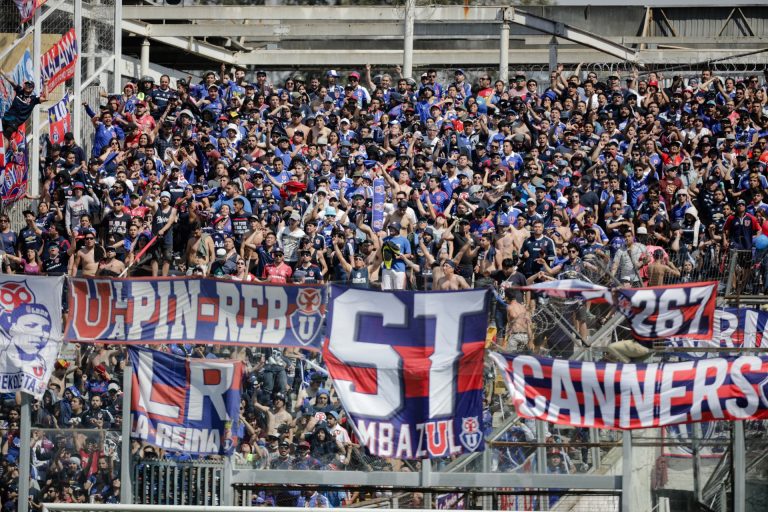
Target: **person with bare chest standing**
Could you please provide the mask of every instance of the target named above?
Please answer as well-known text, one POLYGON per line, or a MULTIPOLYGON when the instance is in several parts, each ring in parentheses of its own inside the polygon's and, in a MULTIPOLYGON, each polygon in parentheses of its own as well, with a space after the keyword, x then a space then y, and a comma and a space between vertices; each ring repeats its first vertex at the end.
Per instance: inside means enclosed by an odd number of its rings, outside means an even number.
POLYGON ((442 290, 461 290, 468 289, 471 287, 462 276, 455 273, 456 263, 451 260, 446 260, 443 264, 443 270, 444 276, 438 280, 437 289, 442 290))
POLYGON ((95 276, 99 268, 99 262, 102 258, 104 253, 102 248, 95 245, 95 235, 91 233, 87 233, 84 237, 85 245, 79 250, 75 254, 71 261, 68 271, 68 275, 72 276, 76 275, 77 271, 81 269, 81 275, 86 276, 95 276))

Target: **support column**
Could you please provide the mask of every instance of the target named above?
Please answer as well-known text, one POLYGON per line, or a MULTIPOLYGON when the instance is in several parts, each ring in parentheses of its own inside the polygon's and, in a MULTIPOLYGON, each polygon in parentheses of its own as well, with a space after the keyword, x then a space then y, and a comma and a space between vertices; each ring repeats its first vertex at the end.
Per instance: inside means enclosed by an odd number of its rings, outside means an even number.
POLYGON ((405 7, 404 32, 403 63, 402 70, 404 78, 408 78, 412 77, 413 71, 413 55, 414 35, 415 13, 415 0, 406 0, 405 7))
POLYGON ((632 436, 630 431, 622 431, 622 485, 621 508, 621 512, 631 512, 632 508, 632 469, 633 465, 632 458, 632 436))
POLYGON ((141 74, 146 76, 149 72, 150 54, 150 42, 148 38, 145 38, 142 43, 141 50, 141 74))
POLYGON ((558 47, 557 38, 553 35, 549 44, 549 71, 550 73, 556 70, 558 62, 558 47))
MULTIPOLYGON (((432 486, 431 477, 431 459, 422 459, 421 464, 421 485, 422 489, 428 489, 432 486)), ((433 509, 432 500, 433 496, 431 492, 423 492, 423 502, 422 509, 433 509)))
POLYGON ((21 394, 20 429, 21 442, 19 460, 18 505, 17 512, 29 512, 29 498, 30 476, 31 454, 31 416, 30 412, 31 396, 22 392, 21 394))
POLYGON ((122 23, 122 0, 116 0, 114 8, 114 51, 113 72, 112 93, 119 94, 122 90, 122 31, 121 27, 122 23))
MULTIPOLYGON (((39 195, 40 183, 40 104, 33 108, 31 127, 31 144, 28 144, 28 193, 33 196, 39 195)), ((42 25, 40 9, 36 9, 34 15, 33 50, 32 56, 33 68, 33 77, 36 93, 38 94, 42 93, 41 74, 41 58, 42 54, 41 49, 42 25)), ((24 508, 28 505, 25 497, 24 508)), ((30 140, 29 133, 26 140, 30 140)))
POLYGON ((697 422, 692 424, 692 430, 693 434, 692 439, 693 463, 693 477, 694 497, 697 502, 701 502, 702 498, 701 487, 701 466, 700 443, 702 439, 702 433, 701 424, 697 422))
POLYGON ((733 424, 733 442, 732 446, 733 456, 733 508, 733 512, 745 512, 746 506, 746 492, 745 449, 744 426, 743 421, 735 421, 733 424))
POLYGON ((121 448, 120 473, 121 487, 120 504, 132 504, 133 498, 132 490, 133 480, 132 482, 131 453, 131 444, 130 435, 132 422, 130 413, 131 409, 132 377, 133 367, 127 364, 124 369, 122 388, 123 393, 122 402, 122 406, 123 420, 121 434, 121 448))
POLYGON ((509 16, 510 18, 510 10, 506 8, 500 9, 501 25, 499 51, 500 49, 499 68, 499 80, 503 81, 506 89, 508 83, 509 73, 509 49, 510 27, 509 16))
POLYGON ((82 145, 81 135, 82 133, 82 117, 83 109, 81 105, 82 101, 81 88, 82 90, 82 68, 83 62, 82 55, 82 0, 74 0, 73 12, 74 14, 74 25, 77 43, 77 47, 81 53, 81 56, 75 66, 73 92, 72 125, 72 131, 76 142, 82 145))

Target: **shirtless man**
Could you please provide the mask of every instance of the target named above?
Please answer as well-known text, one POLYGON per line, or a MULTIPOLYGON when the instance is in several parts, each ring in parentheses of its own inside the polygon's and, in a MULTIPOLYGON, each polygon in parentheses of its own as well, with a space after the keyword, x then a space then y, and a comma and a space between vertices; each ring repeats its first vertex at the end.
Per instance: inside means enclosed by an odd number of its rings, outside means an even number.
POLYGON ((436 288, 439 290, 456 290, 469 289, 470 287, 466 280, 462 276, 455 273, 456 263, 452 260, 446 260, 443 264, 443 276, 438 280, 436 288))
POLYGON ((185 251, 185 258, 190 275, 193 268, 200 266, 206 273, 215 256, 215 248, 212 237, 210 235, 203 233, 200 223, 195 223, 192 228, 192 237, 188 240, 185 251))
POLYGON ((417 224, 415 212, 409 207, 407 201, 404 199, 399 199, 396 204, 396 208, 389 214, 386 224, 387 225, 395 223, 399 223, 401 227, 401 235, 405 236, 412 231, 413 231, 417 224))
POLYGON ((124 263, 116 258, 116 248, 112 246, 107 246, 106 251, 106 257, 99 262, 97 275, 102 276, 108 276, 119 277, 125 268, 124 263))
MULTIPOLYGON (((95 234, 89 233, 84 236, 85 244, 83 248, 76 252, 70 263, 68 270, 68 275, 75 276, 78 270, 82 270, 82 276, 95 276, 99 268, 98 262, 101 258, 99 257, 102 250, 100 249, 97 251, 95 244, 95 234)), ((72 244, 74 247, 74 239, 72 244)))
POLYGON ((648 286, 660 286, 665 284, 664 281, 667 276, 680 277, 681 273, 679 269, 672 262, 666 263, 663 262, 664 256, 662 249, 657 249, 653 254, 655 261, 648 266, 648 286))
POLYGON ((517 352, 535 349, 531 317, 529 310, 521 303, 516 300, 515 290, 511 288, 505 288, 505 297, 507 301, 507 317, 506 346, 510 351, 517 352))
POLYGON ((509 258, 513 258, 513 253, 519 254, 525 241, 530 237, 530 233, 528 229, 524 227, 525 219, 520 215, 517 222, 518 226, 509 225, 496 242, 496 247, 495 268, 502 268, 502 260, 509 258))

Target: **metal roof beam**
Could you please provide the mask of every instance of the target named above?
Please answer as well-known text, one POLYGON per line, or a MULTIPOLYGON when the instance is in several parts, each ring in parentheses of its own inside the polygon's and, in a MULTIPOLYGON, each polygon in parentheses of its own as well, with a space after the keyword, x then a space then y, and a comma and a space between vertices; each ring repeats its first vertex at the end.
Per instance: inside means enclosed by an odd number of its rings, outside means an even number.
MULTIPOLYGON (((209 59, 230 64, 234 64, 235 58, 235 54, 231 52, 214 45, 209 44, 197 39, 168 36, 152 36, 153 40, 209 59)), ((145 35, 147 28, 147 24, 123 19, 122 25, 123 31, 140 35, 145 35)))
MULTIPOLYGON (((369 64, 376 66, 394 66, 402 63, 402 50, 296 50, 281 49, 277 50, 261 50, 234 54, 234 65, 257 65, 269 67, 307 66, 309 62, 314 66, 362 66, 369 64)), ((475 50, 414 50, 413 61, 415 66, 430 66, 438 62, 445 66, 457 65, 498 66, 499 58, 498 49, 479 49, 475 50)), ((707 49, 705 50, 646 50, 639 53, 639 60, 646 64, 661 63, 671 64, 704 61, 728 57, 733 55, 733 50, 707 49)), ((576 64, 580 62, 621 62, 620 57, 606 56, 603 52, 574 47, 558 50, 558 61, 564 64, 576 64)), ((509 51, 509 64, 541 64, 547 62, 549 54, 548 49, 522 49, 509 51)), ((750 63, 768 63, 768 52, 750 57, 750 63)), ((750 51, 749 47, 739 51, 750 51)))
POLYGON ((521 25, 563 38, 594 49, 625 61, 638 63, 638 55, 636 51, 620 44, 582 29, 554 21, 511 8, 502 8, 502 16, 510 22, 521 25))
MULTIPOLYGON (((296 6, 217 6, 214 11, 208 6, 176 7, 123 6, 123 19, 192 21, 196 20, 250 20, 256 22, 266 20, 338 21, 343 20, 359 20, 363 22, 386 21, 403 23, 404 9, 389 7, 318 7, 296 6)), ((434 20, 444 22, 454 21, 459 22, 498 22, 497 17, 498 7, 473 7, 448 6, 444 7, 416 7, 416 20, 434 20)))

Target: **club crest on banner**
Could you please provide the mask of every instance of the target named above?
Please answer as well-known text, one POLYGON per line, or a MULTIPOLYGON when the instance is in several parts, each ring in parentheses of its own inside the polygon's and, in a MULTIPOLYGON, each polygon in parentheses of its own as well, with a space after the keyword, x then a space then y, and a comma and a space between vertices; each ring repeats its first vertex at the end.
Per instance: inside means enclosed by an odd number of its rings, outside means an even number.
POLYGON ((297 295, 296 301, 297 309, 290 316, 290 323, 292 332, 298 341, 304 345, 308 345, 316 339, 323 325, 323 316, 321 311, 322 301, 322 288, 302 288, 297 295))
POLYGON ((459 436, 460 441, 465 448, 470 452, 475 451, 480 445, 482 441, 482 432, 480 428, 480 424, 477 417, 467 417, 462 419, 461 428, 461 432, 459 436))

